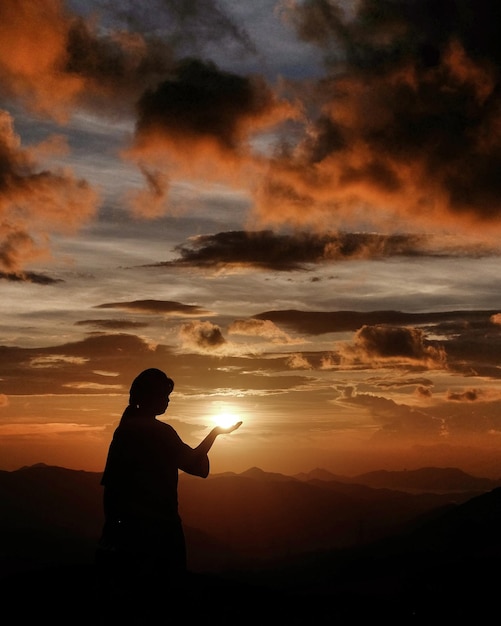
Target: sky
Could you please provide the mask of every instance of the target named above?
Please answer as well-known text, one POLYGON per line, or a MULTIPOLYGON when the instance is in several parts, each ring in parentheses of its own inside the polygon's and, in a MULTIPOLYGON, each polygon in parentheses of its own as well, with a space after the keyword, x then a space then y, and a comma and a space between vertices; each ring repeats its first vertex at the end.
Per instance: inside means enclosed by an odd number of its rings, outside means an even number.
POLYGON ((113 432, 128 401, 132 379, 146 367, 160 367, 176 382, 165 416, 189 445, 196 445, 223 414, 244 422, 239 431, 218 438, 211 453, 212 472, 241 472, 251 467, 293 475, 320 467, 345 476, 380 469, 395 470, 454 466, 479 476, 501 477, 501 243, 501 41, 498 35, 501 4, 486 0, 257 0, 243 3, 236 0, 1 0, 0 19, 0 470, 40 463, 101 472, 113 432))

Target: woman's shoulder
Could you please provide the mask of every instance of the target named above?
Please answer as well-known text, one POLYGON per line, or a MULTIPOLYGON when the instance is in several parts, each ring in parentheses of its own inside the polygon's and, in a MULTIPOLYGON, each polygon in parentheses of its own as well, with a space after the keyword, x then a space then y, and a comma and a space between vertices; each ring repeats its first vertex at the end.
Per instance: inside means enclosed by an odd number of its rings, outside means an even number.
POLYGON ((179 437, 178 433, 172 425, 166 422, 157 419, 153 419, 151 423, 152 429, 156 431, 160 436, 167 436, 178 439, 179 437))
POLYGON ((135 423, 129 423, 123 427, 118 438, 121 444, 135 448, 139 445, 153 449, 178 448, 183 442, 174 428, 170 424, 154 419, 148 420, 136 420, 135 423))
POLYGON ((122 423, 117 430, 123 433, 130 432, 135 432, 137 433, 142 432, 146 433, 147 432, 154 433, 159 436, 167 436, 178 437, 177 433, 173 426, 157 419, 153 419, 135 418, 122 423))

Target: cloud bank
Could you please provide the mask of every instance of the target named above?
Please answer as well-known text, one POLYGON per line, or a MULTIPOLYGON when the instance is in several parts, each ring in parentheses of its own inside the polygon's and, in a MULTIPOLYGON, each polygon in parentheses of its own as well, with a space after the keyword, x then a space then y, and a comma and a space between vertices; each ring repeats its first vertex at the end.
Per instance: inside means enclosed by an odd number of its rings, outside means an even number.
MULTIPOLYGON (((89 184, 66 171, 52 171, 33 162, 13 131, 12 115, 19 110, 49 119, 60 129, 77 113, 88 112, 102 119, 125 119, 133 131, 123 134, 123 152, 115 156, 136 165, 144 180, 143 187, 124 195, 134 215, 152 218, 168 212, 172 182, 192 178, 200 183, 219 181, 244 191, 252 201, 249 223, 335 230, 374 229, 392 232, 434 228, 470 232, 472 228, 495 234, 500 224, 501 101, 499 85, 501 57, 497 28, 501 15, 500 4, 492 0, 362 0, 354 5, 332 0, 291 1, 281 6, 280 16, 300 41, 316 48, 323 57, 322 73, 285 79, 279 66, 264 73, 252 34, 252 23, 237 23, 241 12, 228 13, 221 3, 194 1, 183 3, 155 1, 151 12, 132 2, 90 4, 86 10, 59 0, 4 0, 0 7, 0 103, 4 109, 0 129, 0 261, 5 271, 21 268, 47 248, 49 236, 65 223, 77 228, 95 216, 98 200, 89 184), (244 72, 228 60, 236 57, 253 61, 254 71, 244 72)), ((262 10, 273 11, 271 3, 262 10)))
POLYGON ((370 219, 370 209, 377 208, 376 221, 391 215, 422 224, 499 224, 500 185, 497 173, 501 156, 499 74, 501 51, 495 27, 501 16, 499 4, 492 1, 468 2, 397 0, 361 0, 347 15, 343 10, 343 3, 326 0, 310 0, 306 2, 292 2, 289 17, 300 37, 319 47, 325 54, 326 75, 311 88, 309 109, 314 111, 304 137, 271 161, 269 173, 261 188, 261 210, 264 216, 271 206, 296 222, 319 218, 344 219, 349 211, 360 211, 365 219, 370 219))

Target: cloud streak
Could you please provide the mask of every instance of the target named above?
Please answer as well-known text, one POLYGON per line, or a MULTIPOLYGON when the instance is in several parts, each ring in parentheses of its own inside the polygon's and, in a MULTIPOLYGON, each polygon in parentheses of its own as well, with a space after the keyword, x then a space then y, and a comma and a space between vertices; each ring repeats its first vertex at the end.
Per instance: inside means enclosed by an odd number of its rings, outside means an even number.
POLYGON ((338 261, 369 259, 381 259, 399 256, 417 256, 430 254, 429 238, 424 235, 384 235, 373 233, 322 233, 299 232, 291 234, 279 234, 270 230, 250 231, 241 230, 194 236, 187 243, 178 245, 175 250, 181 254, 177 259, 156 265, 169 267, 182 266, 219 269, 234 269, 243 268, 282 271, 304 270, 314 264, 331 263, 338 261))
POLYGON ((269 319, 279 326, 283 325, 302 333, 309 333, 313 335, 336 332, 355 331, 365 325, 370 326, 383 324, 390 325, 427 325, 436 332, 446 333, 452 335, 461 331, 467 326, 476 326, 482 329, 492 327, 491 316, 498 313, 493 311, 444 311, 417 313, 410 313, 402 311, 371 311, 367 312, 355 311, 311 311, 284 310, 280 311, 269 311, 256 314, 256 319, 269 319))
POLYGON ((189 305, 173 301, 151 300, 138 300, 126 302, 113 302, 96 305, 96 308, 104 309, 108 308, 115 309, 123 309, 135 312, 150 314, 159 314, 184 317, 185 316, 211 315, 211 312, 195 305, 189 305))

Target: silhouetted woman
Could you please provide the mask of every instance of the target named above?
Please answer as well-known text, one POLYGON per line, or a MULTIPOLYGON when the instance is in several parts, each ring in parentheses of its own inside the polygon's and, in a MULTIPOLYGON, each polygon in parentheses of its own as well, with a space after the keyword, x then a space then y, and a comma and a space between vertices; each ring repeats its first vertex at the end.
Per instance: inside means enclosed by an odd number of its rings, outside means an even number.
POLYGON ((97 558, 105 577, 109 591, 124 595, 147 591, 151 586, 170 587, 177 585, 186 571, 186 550, 182 523, 178 513, 178 470, 205 478, 209 473, 208 453, 218 435, 232 432, 240 426, 239 422, 227 428, 217 427, 194 449, 182 441, 172 426, 155 418, 166 411, 174 382, 159 369, 151 368, 140 373, 132 383, 128 405, 114 434, 109 450, 102 481, 104 488, 103 498, 105 521, 98 549, 97 558))

